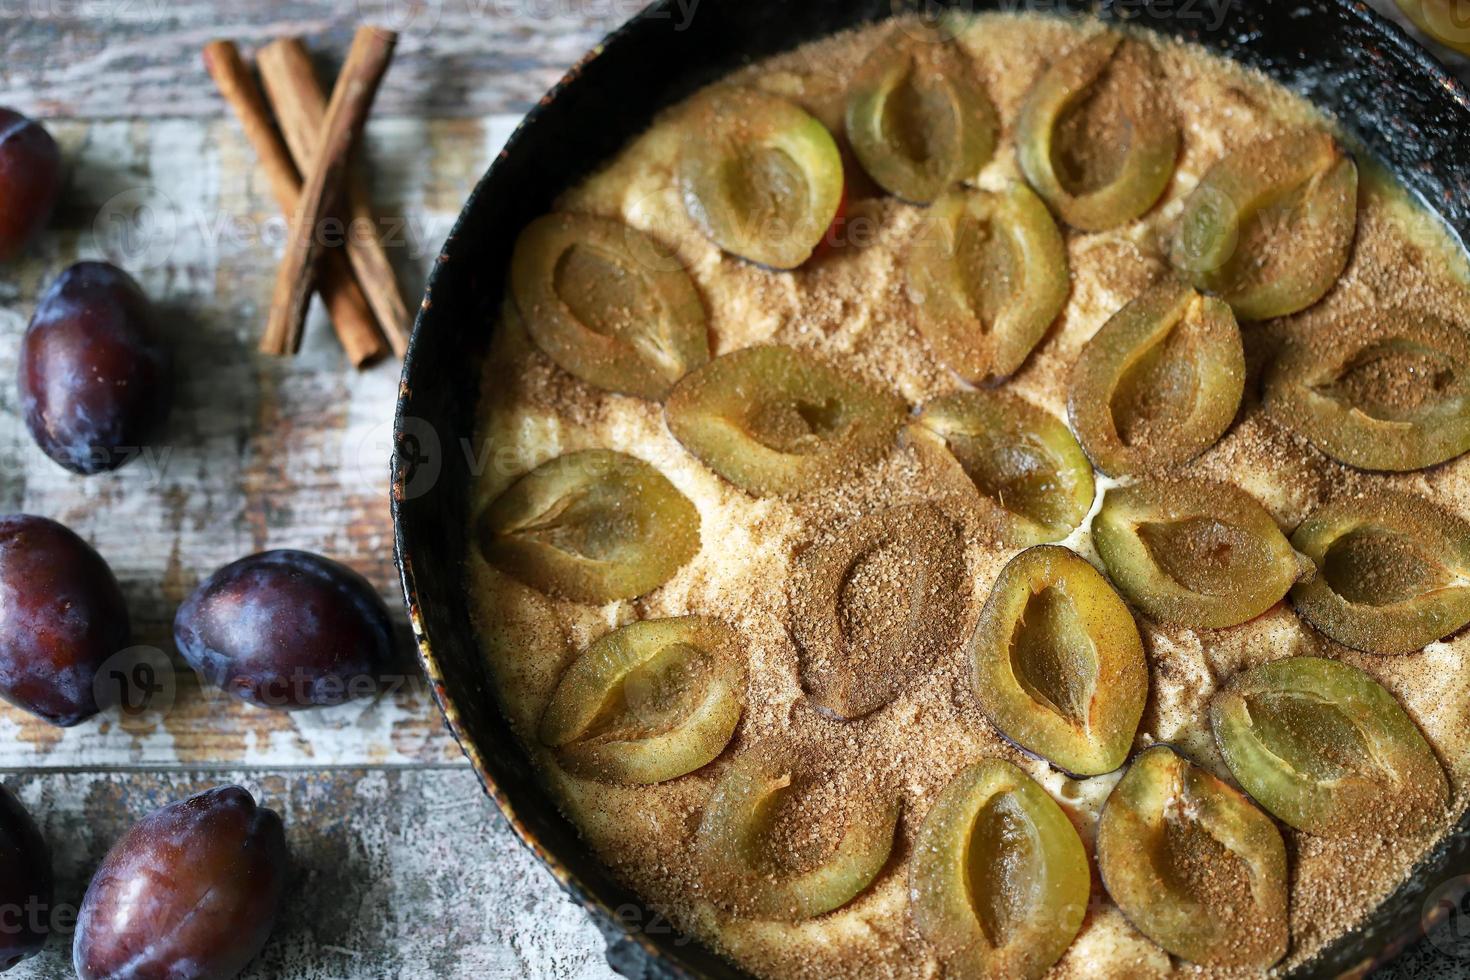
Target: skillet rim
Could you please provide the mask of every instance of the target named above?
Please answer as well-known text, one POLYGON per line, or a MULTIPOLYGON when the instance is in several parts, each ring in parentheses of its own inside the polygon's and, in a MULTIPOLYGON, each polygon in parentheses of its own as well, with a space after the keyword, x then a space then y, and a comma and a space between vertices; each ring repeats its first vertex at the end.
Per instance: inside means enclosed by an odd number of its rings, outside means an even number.
MULTIPOLYGON (((425 494, 413 488, 423 456, 424 418, 414 412, 421 400, 419 381, 438 365, 428 364, 424 338, 440 317, 434 306, 435 292, 447 293, 460 249, 474 250, 475 242, 465 242, 502 166, 523 144, 561 96, 575 86, 590 66, 616 55, 654 21, 669 18, 677 0, 657 0, 612 32, 569 69, 526 114, 468 196, 432 268, 405 355, 394 417, 393 455, 390 464, 395 559, 415 641, 415 651, 450 732, 465 753, 482 786, 514 832, 590 916, 608 942, 608 960, 621 974, 646 977, 747 976, 698 942, 674 935, 633 893, 614 881, 590 882, 568 865, 592 863, 596 877, 611 878, 607 869, 589 852, 567 860, 530 828, 519 810, 547 807, 564 823, 550 797, 513 801, 501 784, 507 767, 470 729, 456 698, 478 696, 505 723, 498 700, 486 690, 452 693, 423 614, 425 587, 417 558, 433 559, 416 547, 412 501, 425 494), (633 922, 625 913, 632 898, 633 922)), ((1470 90, 1425 47, 1409 36, 1401 27, 1358 0, 1309 0, 1298 5, 1303 10, 1330 8, 1357 25, 1354 29, 1386 46, 1383 53, 1420 78, 1412 87, 1429 86, 1458 106, 1464 126, 1470 132, 1470 90)), ((1468 810, 1447 837, 1423 857, 1405 881, 1370 914, 1370 922, 1388 907, 1431 891, 1430 872, 1456 868, 1470 872, 1470 814, 1468 810)), ((1315 975, 1331 961, 1334 974, 1360 976, 1392 960, 1422 936, 1420 929, 1399 923, 1376 950, 1334 959, 1333 954, 1359 936, 1356 931, 1340 938, 1293 974, 1315 975)), ((1439 200, 1431 199, 1413 173, 1394 172, 1463 244, 1470 236, 1470 176, 1462 176, 1458 194, 1446 186, 1439 200)), ((1094 16, 1106 22, 1137 23, 1152 0, 1054 0, 1035 12, 1063 16, 1094 16)), ((1218 55, 1244 61, 1226 46, 1186 29, 1160 29, 1161 33, 1198 44, 1218 55)), ((875 17, 853 17, 848 28, 905 12, 913 0, 890 0, 875 17)), ((1335 116, 1309 82, 1300 88, 1270 70, 1265 73, 1335 116)), ((987 0, 939 0, 946 6, 992 10, 987 0)), ((821 36, 794 38, 782 51, 821 36)), ((476 651, 477 637, 458 637, 476 651)), ((461 591, 454 599, 461 606, 468 605, 461 591)), ((1426 926, 1444 918, 1431 916, 1422 921, 1426 926)), ((480 397, 477 384, 470 394, 473 403, 480 397)), ((429 427, 431 444, 440 431, 429 427)), ((725 64, 716 76, 735 67, 725 64)))

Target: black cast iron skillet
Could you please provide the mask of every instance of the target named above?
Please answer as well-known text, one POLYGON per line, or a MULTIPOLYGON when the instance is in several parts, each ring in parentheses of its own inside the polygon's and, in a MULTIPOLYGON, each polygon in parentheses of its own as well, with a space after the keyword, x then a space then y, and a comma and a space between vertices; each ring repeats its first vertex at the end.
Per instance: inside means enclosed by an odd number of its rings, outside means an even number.
MULTIPOLYGON (((472 468, 492 454, 471 442, 480 367, 502 297, 512 244, 526 222, 550 209, 552 198, 616 151, 660 110, 734 68, 834 32, 908 11, 900 0, 696 0, 660 0, 618 30, 570 71, 532 110, 468 200, 429 281, 405 363, 396 418, 393 493, 397 557, 419 651, 439 705, 487 790, 517 833, 591 912, 610 941, 609 958, 620 971, 632 977, 741 977, 741 972, 700 945, 676 935, 598 862, 544 792, 500 712, 467 613, 462 576, 472 468)), ((1062 0, 962 0, 938 6, 1093 15, 1183 37, 1260 69, 1334 114, 1465 240, 1470 240, 1470 93, 1425 51, 1362 4, 1343 0, 1108 0, 1095 4, 1062 0)), ((1470 818, 1359 930, 1339 941, 1305 972, 1316 975, 1359 973, 1388 960, 1417 938, 1428 894, 1453 875, 1470 873, 1470 818)))

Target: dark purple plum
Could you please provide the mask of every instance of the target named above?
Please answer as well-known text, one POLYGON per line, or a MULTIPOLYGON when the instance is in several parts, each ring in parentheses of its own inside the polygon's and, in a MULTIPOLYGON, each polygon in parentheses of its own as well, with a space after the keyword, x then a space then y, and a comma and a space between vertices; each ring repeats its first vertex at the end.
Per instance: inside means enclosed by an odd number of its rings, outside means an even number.
POLYGON ((0 784, 0 972, 4 972, 40 950, 48 935, 53 896, 53 875, 49 849, 35 822, 17 799, 0 784))
POLYGON ((247 701, 263 707, 292 709, 335 704, 374 692, 392 655, 392 630, 386 605, 361 575, 336 562, 306 551, 276 550, 248 556, 218 570, 188 597, 175 615, 174 638, 182 657, 206 680, 247 701))
POLYGON ((63 271, 41 300, 22 340, 19 362, 20 400, 30 432, 43 451, 64 468, 83 475, 114 470, 141 453, 159 430, 168 413, 172 395, 170 351, 159 341, 149 301, 135 281, 124 271, 104 262, 80 262, 63 271))
POLYGON ((0 516, 0 696, 60 727, 74 725, 99 711, 95 680, 104 661, 130 645, 130 621, 123 595, 106 561, 89 545, 65 526, 45 518, 19 514, 0 516))
POLYGON ((8 108, 0 107, 0 263, 14 258, 45 227, 58 198, 62 181, 61 155, 58 146, 42 125, 8 108))
POLYGON ((226 980, 237 975, 263 948, 276 921, 287 877, 288 859, 282 822, 273 810, 258 807, 250 793, 238 786, 224 786, 158 809, 135 825, 112 847, 94 876, 81 904, 73 946, 73 965, 80 980, 226 980))

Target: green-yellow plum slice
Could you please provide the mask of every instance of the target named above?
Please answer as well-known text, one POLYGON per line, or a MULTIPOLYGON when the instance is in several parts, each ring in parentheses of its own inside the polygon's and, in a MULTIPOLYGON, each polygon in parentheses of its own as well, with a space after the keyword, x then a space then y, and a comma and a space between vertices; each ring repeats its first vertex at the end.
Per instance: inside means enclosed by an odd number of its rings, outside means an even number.
POLYGON ((706 806, 696 836, 696 853, 706 884, 722 904, 738 917, 782 921, 801 921, 839 909, 865 890, 886 864, 892 850, 899 811, 897 797, 868 800, 852 805, 839 839, 827 842, 826 853, 813 860, 793 860, 784 848, 772 846, 774 824, 791 795, 806 792, 815 776, 801 761, 757 748, 738 757, 724 774, 706 806))
POLYGON ((1393 696, 1364 672, 1343 662, 1313 657, 1296 657, 1263 664, 1238 675, 1213 702, 1210 716, 1215 738, 1234 777, 1253 798, 1282 821, 1306 833, 1329 837, 1415 833, 1435 827, 1444 815, 1449 792, 1445 774, 1429 743, 1393 696))
POLYGON ((1243 347, 1239 328, 1228 306, 1219 300, 1202 296, 1180 281, 1167 278, 1120 310, 1083 347, 1071 372, 1068 406, 1073 429, 1085 451, 1099 469, 1112 476, 1142 475, 1183 464, 1215 444, 1233 422, 1243 396, 1245 372, 1243 347))
POLYGON ((1416 470, 1444 462, 1470 451, 1470 338, 1464 329, 1423 311, 1364 311, 1353 325, 1328 320, 1291 334, 1267 381, 1266 404, 1271 414, 1335 460, 1363 469, 1390 471, 1416 470))
POLYGON ((1141 639, 1128 607, 1099 572, 1072 551, 1056 545, 1041 545, 1021 552, 1003 568, 982 611, 972 643, 975 694, 984 713, 1007 739, 1074 775, 1085 776, 1112 772, 1126 760, 1146 701, 1149 679, 1141 639))
POLYGON ((1017 121, 1017 154, 1024 176, 1064 222, 1082 231, 1102 231, 1130 222, 1147 212, 1164 192, 1173 174, 1180 138, 1173 111, 1158 80, 1154 52, 1143 43, 1106 32, 1075 46, 1043 73, 1027 95, 1017 121))
POLYGON ((1357 170, 1353 160, 1328 133, 1315 130, 1297 130, 1249 145, 1223 158, 1208 171, 1186 201, 1171 251, 1171 262, 1198 287, 1226 299, 1241 320, 1261 320, 1294 313, 1313 305, 1335 284, 1346 265, 1356 230, 1357 170))
POLYGON ((1409 653, 1470 624, 1470 524, 1413 495, 1384 489, 1367 495, 1340 498, 1316 510, 1293 532, 1292 545, 1317 565, 1317 576, 1294 587, 1291 597, 1298 612, 1326 635, 1347 646, 1373 654, 1409 653))
POLYGON ((942 363, 973 384, 1009 375, 1019 368, 1063 308, 1070 288, 1067 256, 1064 241, 1042 202, 1024 185, 1014 184, 1004 191, 959 190, 944 195, 928 212, 908 250, 905 263, 908 292, 917 309, 919 330, 942 363))
POLYGON ((1464 55, 1470 55, 1470 19, 1463 4, 1463 0, 1396 0, 1398 8, 1421 30, 1439 42, 1450 47, 1464 55))
POLYGON ((843 164, 836 142, 821 122, 790 101, 753 89, 721 86, 702 94, 684 122, 687 132, 676 169, 679 191, 689 217, 711 241, 726 252, 773 269, 794 269, 812 256, 838 212, 844 188, 843 164))
POLYGON ((1264 971, 1283 957, 1289 941, 1287 857, 1282 837, 1274 822, 1237 790, 1160 743, 1139 754, 1108 798, 1098 823, 1097 852, 1099 871, 1110 896, 1136 928, 1170 953, 1204 967, 1264 971))
POLYGON ((846 116, 847 136, 862 167, 884 190, 910 202, 928 204, 953 185, 975 177, 994 153, 999 124, 996 112, 963 52, 935 38, 923 37, 898 45, 883 43, 865 65, 848 97, 846 116))
POLYGON ((707 362, 710 358, 705 308, 688 273, 650 238, 624 222, 590 215, 558 212, 531 221, 518 238, 512 259, 511 286, 516 305, 533 340, 555 363, 577 377, 602 389, 660 400, 684 373, 707 362))
POLYGON ((666 401, 666 423, 679 442, 713 471, 747 492, 757 495, 791 496, 823 488, 881 457, 891 446, 907 412, 902 399, 806 353, 783 345, 750 347, 721 356, 682 379, 666 401))
POLYGON ((610 632, 591 644, 564 673, 543 715, 539 733, 541 742, 554 750, 561 767, 577 776, 615 783, 650 784, 677 778, 704 766, 718 756, 729 741, 743 712, 744 666, 735 632, 720 620, 700 616, 638 621, 610 632))
POLYGON ((949 976, 1032 978, 1041 976, 1060 958, 1078 933, 1088 905, 1091 879, 1086 851, 1072 822, 1042 787, 1012 763, 988 758, 959 773, 939 794, 919 830, 909 871, 911 916, 920 934, 935 948, 949 976))
POLYGON ((598 604, 640 596, 662 585, 698 552, 700 519, 696 508, 653 466, 633 456, 608 450, 584 450, 555 457, 520 478, 487 506, 479 521, 479 543, 483 556, 493 566, 536 589, 583 603, 598 604))
POLYGON ((1150 481, 1108 490, 1092 526, 1093 540, 1111 579, 1131 603, 1153 619, 1198 628, 1222 628, 1242 623, 1263 613, 1283 598, 1295 581, 1313 567, 1297 554, 1268 512, 1254 498, 1232 485, 1210 481, 1150 481))
POLYGON ((818 539, 797 554, 790 583, 790 606, 803 686, 814 703, 841 719, 854 719, 884 706, 942 656, 960 647, 970 605, 965 560, 965 543, 958 527, 931 504, 900 505, 866 517, 818 539))
POLYGON ((1019 397, 995 390, 976 390, 944 395, 926 404, 909 428, 914 447, 938 466, 958 471, 957 475, 998 518, 1001 537, 1008 546, 1021 547, 1062 540, 1083 521, 1092 504, 1096 487, 1092 467, 1072 433, 1059 419, 1019 397))

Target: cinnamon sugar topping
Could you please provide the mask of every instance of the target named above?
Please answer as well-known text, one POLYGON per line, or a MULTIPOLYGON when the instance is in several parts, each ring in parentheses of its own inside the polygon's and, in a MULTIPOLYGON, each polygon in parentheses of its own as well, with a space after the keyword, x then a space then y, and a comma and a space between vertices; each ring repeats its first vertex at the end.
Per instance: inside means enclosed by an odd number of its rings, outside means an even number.
MULTIPOLYGON (((965 767, 990 756, 1016 762, 1060 803, 1090 849, 1099 810, 1119 776, 1073 780, 1005 741, 976 705, 966 647, 980 603, 1015 549, 1003 547, 972 508, 954 507, 954 474, 900 439, 860 471, 793 497, 747 494, 706 467, 670 435, 660 404, 596 389, 554 368, 510 311, 500 325, 486 369, 477 444, 494 448, 472 494, 476 514, 521 474, 552 457, 587 448, 613 449, 650 463, 699 511, 701 550, 662 586, 636 599, 592 607, 537 593, 473 558, 467 587, 500 702, 557 800, 609 867, 677 925, 762 977, 935 977, 941 964, 909 920, 905 870, 917 827, 944 786, 965 767), (654 786, 621 786, 568 776, 535 737, 540 716, 571 657, 614 627, 638 619, 698 614, 722 619, 740 635, 749 669, 742 720, 729 747, 706 768, 654 786), (799 922, 736 916, 695 852, 711 795, 735 763, 754 751, 788 765, 792 791, 782 794, 759 836, 762 873, 781 881, 830 859, 852 820, 878 820, 892 801, 901 808, 892 852, 870 883, 834 912, 799 922)), ((813 353, 914 406, 964 387, 923 342, 901 271, 904 251, 923 210, 881 195, 848 160, 847 243, 794 272, 771 272, 721 253, 692 225, 672 187, 682 133, 676 109, 558 201, 557 208, 619 218, 672 249, 688 269, 707 311, 712 356, 772 342, 813 353)), ((1163 740, 1233 785, 1209 730, 1208 706, 1231 676, 1264 662, 1301 654, 1336 658, 1365 670, 1398 700, 1438 753, 1451 785, 1450 809, 1430 827, 1397 834, 1393 812, 1381 813, 1383 833, 1339 841, 1283 829, 1289 858, 1291 947, 1281 967, 1302 965, 1388 895, 1470 799, 1470 639, 1462 631, 1412 654, 1362 655, 1325 638, 1282 603, 1240 626, 1206 631, 1139 620, 1152 687, 1133 751, 1163 740)), ((1444 231, 1416 209, 1361 154, 1357 239, 1343 276, 1320 303, 1295 316, 1244 327, 1246 382, 1240 412, 1222 439, 1175 473, 1231 483, 1258 499, 1287 533, 1322 503, 1385 487, 1416 494, 1459 517, 1470 516, 1470 462, 1464 457, 1419 473, 1370 473, 1337 463, 1262 406, 1261 383, 1285 347, 1315 330, 1368 339, 1376 310, 1414 310, 1470 330, 1470 271, 1444 231)), ((1183 139, 1175 173, 1161 201, 1137 221, 1100 234, 1063 230, 1073 279, 1065 310, 1004 389, 1065 420, 1068 376, 1080 350, 1103 323, 1168 269, 1168 246, 1184 198, 1212 163, 1261 134, 1325 122, 1308 105, 1262 77, 1184 44, 1150 37, 1160 92, 1177 114, 1183 139)), ((983 14, 957 37, 1004 123, 996 155, 974 182, 991 191, 1021 178, 1010 128, 1031 82, 1053 59, 1098 29, 1086 21, 983 14)), ((864 27, 746 68, 729 80, 791 98, 839 136, 846 85, 881 33, 864 27)), ((1096 889, 1081 932, 1049 977, 1200 975, 1209 972, 1163 955, 1096 889)), ((1430 356, 1356 362, 1339 384, 1347 395, 1399 412, 1415 409, 1418 386, 1439 376, 1430 356)), ((1242 871, 1205 839, 1170 839, 1175 866, 1199 895, 1239 893, 1242 871)), ((1064 543, 1094 560, 1085 524, 1064 543)))

